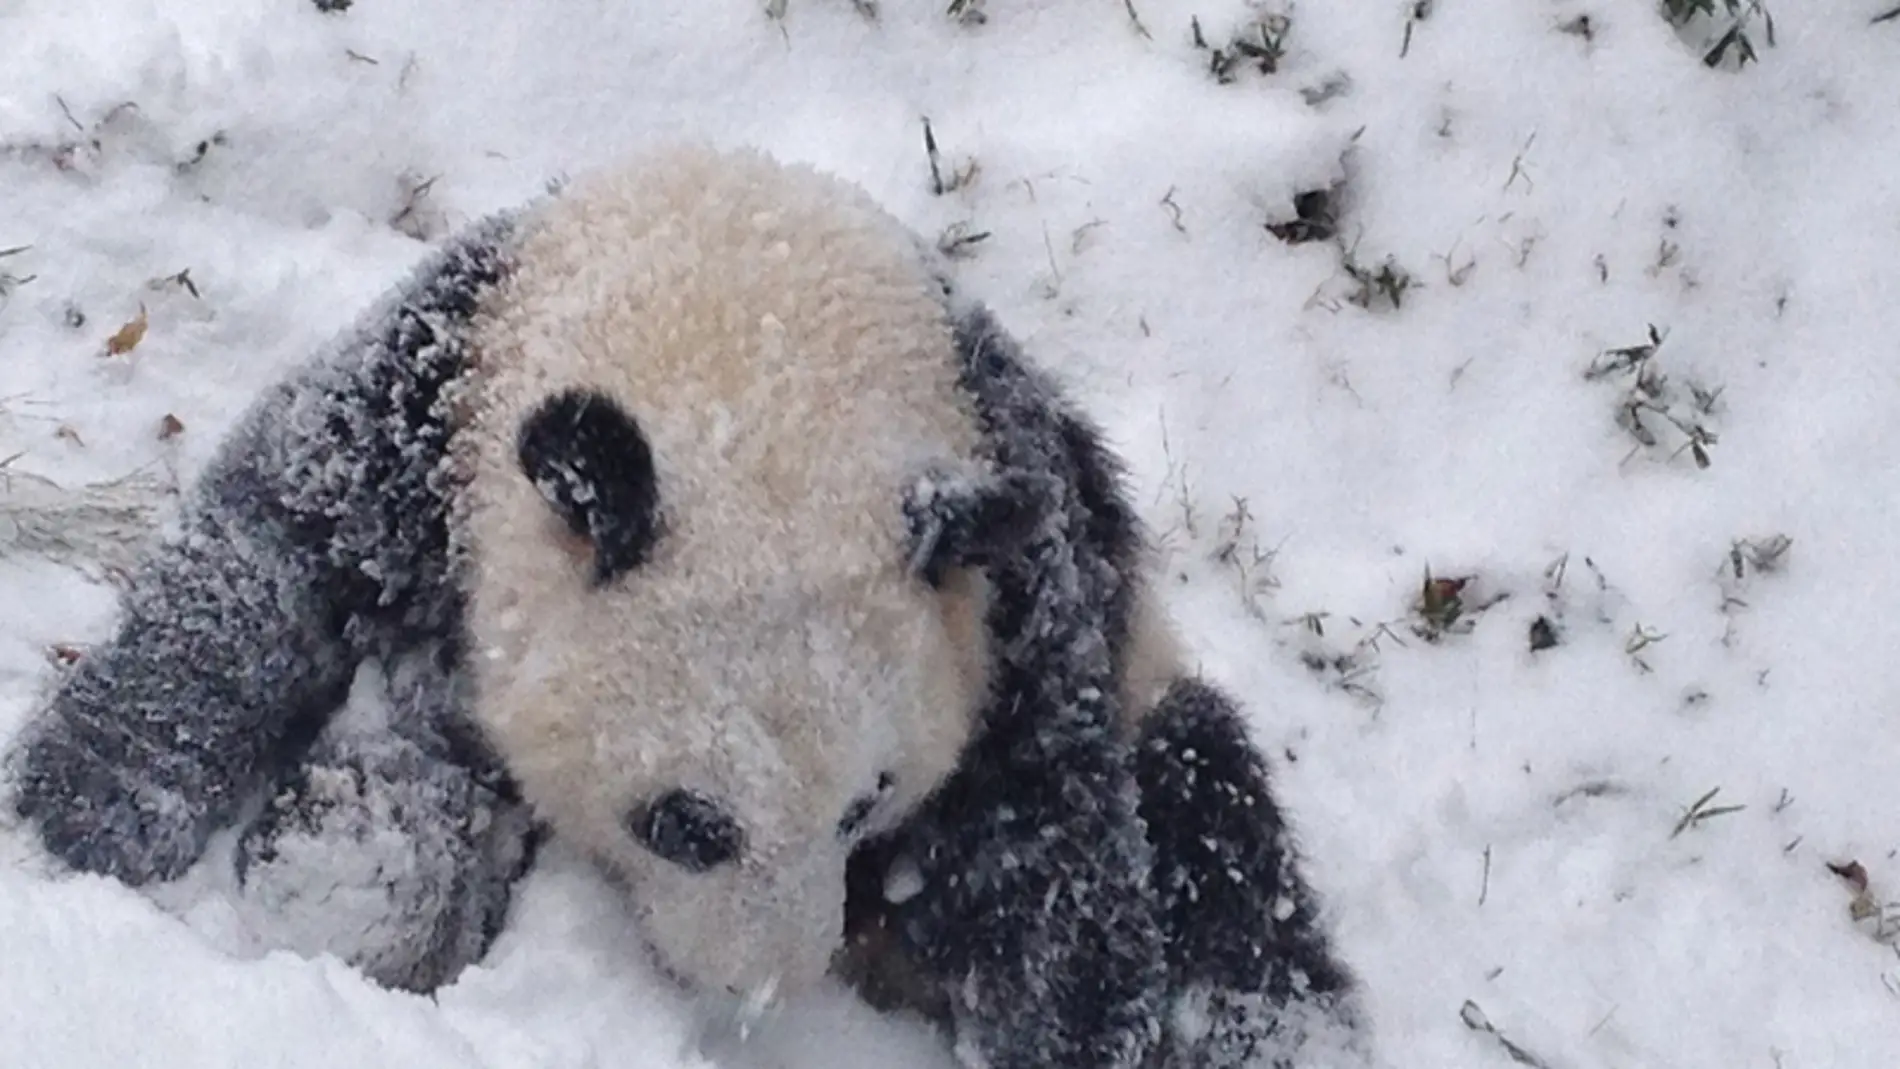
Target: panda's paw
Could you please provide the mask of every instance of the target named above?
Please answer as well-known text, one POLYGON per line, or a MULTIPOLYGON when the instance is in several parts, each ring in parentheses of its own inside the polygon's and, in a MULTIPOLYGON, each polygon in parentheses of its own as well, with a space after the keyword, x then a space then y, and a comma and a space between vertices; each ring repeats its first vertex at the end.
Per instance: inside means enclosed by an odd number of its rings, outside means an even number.
POLYGON ((449 982, 484 955, 503 925, 514 881, 525 867, 532 834, 526 810, 503 802, 459 767, 441 763, 419 776, 419 755, 409 754, 399 776, 376 760, 355 759, 309 766, 273 798, 240 838, 237 850, 240 912, 266 942, 312 956, 330 952, 386 987, 427 993, 449 982))
POLYGON ((1156 1063, 1166 1069, 1365 1069, 1365 1038, 1330 998, 1283 1005, 1261 994, 1198 986, 1177 994, 1168 1011, 1168 1038, 1156 1063))
POLYGON ((945 572, 953 568, 983 566, 1018 555, 1041 530, 1051 513, 1051 503, 1063 499, 1060 482, 1044 474, 1018 471, 991 478, 975 478, 933 469, 920 475, 905 492, 908 568, 936 586, 945 572))
POLYGON ((177 878, 201 856, 216 823, 206 804, 202 769, 182 755, 150 752, 124 733, 101 730, 58 717, 32 727, 11 757, 12 807, 36 832, 47 852, 74 870, 112 876, 132 886, 177 878))

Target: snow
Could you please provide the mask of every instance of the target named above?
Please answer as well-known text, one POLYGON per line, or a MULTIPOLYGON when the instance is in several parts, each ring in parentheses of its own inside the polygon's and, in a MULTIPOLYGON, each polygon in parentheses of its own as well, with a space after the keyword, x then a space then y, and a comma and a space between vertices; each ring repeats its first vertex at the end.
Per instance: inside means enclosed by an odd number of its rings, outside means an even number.
MULTIPOLYGON (((1897 627, 1878 596, 1900 577, 1885 519, 1900 490, 1893 339, 1900 335, 1900 114, 1891 95, 1900 31, 1871 0, 1772 5, 1775 43, 1743 70, 1715 69, 1644 0, 1295 6, 1277 73, 1242 64, 1220 85, 1189 29, 1219 47, 1259 14, 1240 0, 1153 1, 1113 2, 995 0, 983 25, 958 25, 940 2, 886 2, 874 23, 844 0, 788 0, 776 21, 761 0, 361 2, 326 16, 306 1, 17 0, 0 8, 0 251, 0 346, 0 454, 8 468, 76 487, 141 473, 188 479, 255 391, 338 332, 447 231, 658 136, 686 133, 759 145, 854 178, 924 233, 987 232, 961 266, 966 283, 1097 412, 1130 462, 1147 516, 1169 545, 1170 605, 1207 673, 1238 690, 1280 762, 1283 792, 1393 1064, 1513 1065, 1491 1027, 1553 1069, 1644 1066, 1881 1067, 1900 1064, 1900 956, 1828 863, 1861 862, 1876 906, 1900 895, 1900 775, 1894 774, 1897 627), (1645 344, 1653 323, 1670 414, 1717 433, 1699 468, 1668 418, 1641 413, 1658 444, 1644 448, 1616 419, 1635 375, 1584 376, 1605 350, 1645 344), (1262 224, 1291 219, 1293 195, 1339 181, 1342 242, 1369 271, 1389 261, 1417 285, 1361 308, 1333 243, 1282 244, 1262 224), (1464 578, 1468 629, 1421 639, 1412 606, 1425 571, 1464 578), (1730 546, 1789 536, 1786 553, 1735 578, 1730 546), (953 183, 934 196, 922 141, 927 116, 953 183), (129 354, 99 355, 143 304, 149 329, 129 354), (1558 645, 1532 653, 1526 635, 1540 613, 1554 621, 1558 645), (1707 807, 1746 806, 1680 826, 1691 803, 1719 786, 1707 807), (1704 414, 1689 387, 1722 391, 1704 414)), ((0 844, 0 1045, 22 1066, 695 1066, 688 1016, 616 924, 610 893, 558 850, 541 863, 491 958, 432 1000, 379 990, 341 966, 253 943, 210 867, 150 894, 53 872, 11 828, 0 844)), ((0 509, 0 738, 15 731, 53 676, 48 649, 102 637, 114 596, 92 573, 18 550, 0 509)), ((728 1064, 949 1065, 934 1040, 832 997, 789 1007, 728 1064)))

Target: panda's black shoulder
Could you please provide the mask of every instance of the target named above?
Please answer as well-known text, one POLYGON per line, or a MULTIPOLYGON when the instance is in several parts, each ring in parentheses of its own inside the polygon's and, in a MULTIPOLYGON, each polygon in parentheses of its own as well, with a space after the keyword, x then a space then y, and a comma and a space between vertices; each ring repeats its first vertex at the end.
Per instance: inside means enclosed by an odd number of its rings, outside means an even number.
POLYGON ((1035 363, 987 305, 966 296, 946 281, 945 300, 957 355, 959 384, 972 401, 985 446, 1000 469, 1043 473, 1058 499, 1043 503, 1050 510, 1066 513, 1067 547, 1095 595, 1087 601, 1117 658, 1127 637, 1134 593, 1144 561, 1144 534, 1129 491, 1126 469, 1094 419, 1072 400, 1053 374, 1035 363))
POLYGON ((484 218, 420 258, 418 263, 325 352, 270 388, 252 404, 211 459, 194 492, 204 513, 275 534, 284 558, 309 571, 306 583, 322 589, 366 643, 392 631, 403 641, 451 634, 458 625, 457 589, 445 574, 455 482, 446 476, 455 426, 453 398, 470 369, 472 329, 510 272, 516 217, 511 213, 484 218))

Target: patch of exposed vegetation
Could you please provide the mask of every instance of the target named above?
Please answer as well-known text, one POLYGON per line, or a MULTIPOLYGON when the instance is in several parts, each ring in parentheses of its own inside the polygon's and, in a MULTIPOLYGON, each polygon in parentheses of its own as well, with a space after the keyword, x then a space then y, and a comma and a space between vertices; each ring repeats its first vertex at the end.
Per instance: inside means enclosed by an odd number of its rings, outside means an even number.
POLYGON ((1769 47, 1775 46, 1775 23, 1762 0, 1661 0, 1661 12, 1686 44, 1697 50, 1705 66, 1718 69, 1739 70, 1750 62, 1759 62, 1757 40, 1769 47))
POLYGON ((1226 42, 1216 45, 1210 42, 1197 16, 1190 20, 1191 41, 1194 48, 1206 54, 1208 70, 1219 84, 1231 84, 1243 73, 1250 69, 1264 76, 1279 73, 1292 23, 1288 14, 1271 11, 1258 11, 1238 25, 1226 42))
POLYGON ((1636 443, 1623 462, 1646 450, 1665 453, 1669 460, 1688 454, 1699 469, 1712 466, 1712 448, 1719 439, 1713 425, 1724 388, 1686 380, 1678 384, 1662 372, 1657 356, 1666 335, 1651 323, 1644 343, 1602 351, 1584 372, 1586 381, 1616 381, 1624 387, 1617 400, 1616 422, 1636 443))

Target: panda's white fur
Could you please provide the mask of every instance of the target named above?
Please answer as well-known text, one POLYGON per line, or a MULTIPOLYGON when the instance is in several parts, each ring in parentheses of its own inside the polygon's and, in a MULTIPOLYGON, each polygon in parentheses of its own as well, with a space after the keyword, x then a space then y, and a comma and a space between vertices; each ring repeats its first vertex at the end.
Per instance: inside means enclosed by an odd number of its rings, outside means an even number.
POLYGON ((980 474, 970 402, 959 388, 945 310, 919 260, 882 212, 832 179, 757 155, 689 148, 570 187, 518 240, 516 268, 474 333, 479 380, 470 404, 466 538, 478 559, 468 616, 481 720, 529 799, 561 834, 585 847, 626 880, 664 964, 698 981, 742 990, 819 978, 842 928, 845 860, 856 840, 837 836, 839 817, 886 772, 896 781, 863 830, 882 831, 953 770, 986 690, 983 582, 965 572, 948 591, 931 590, 907 572, 902 488, 930 471, 980 474), (589 550, 550 511, 515 459, 516 430, 544 397, 570 386, 608 394, 635 418, 654 450, 664 528, 651 559, 606 590, 588 589, 589 550), (627 815, 640 801, 676 785, 698 790, 728 806, 749 838, 739 863, 696 874, 657 858, 628 835, 627 815))
POLYGON ((1153 588, 1152 554, 1144 553, 1140 563, 1145 567, 1134 577, 1137 585, 1131 600, 1126 653, 1121 678, 1122 731, 1130 741, 1139 737, 1145 725, 1156 713, 1170 687, 1190 671, 1178 632, 1153 588))
POLYGON ((59 859, 136 884, 176 877, 198 860, 215 830, 238 823, 237 876, 251 902, 310 922, 347 898, 358 921, 296 946, 334 951, 391 986, 433 991, 483 955, 505 920, 512 886, 532 857, 536 816, 622 881, 657 963, 690 987, 748 995, 791 990, 835 969, 869 998, 948 1020, 960 1048, 995 1069, 1247 1066, 1307 1030, 1304 1011, 1350 1023, 1352 977, 1333 957, 1261 757, 1231 699, 1186 672, 1113 459, 1095 431, 982 307, 953 296, 924 245, 853 186, 758 154, 673 145, 468 230, 323 356, 264 393, 186 497, 181 523, 133 576, 118 629, 64 678, 9 757, 14 807, 59 859), (654 799, 684 794, 720 810, 719 855, 667 860, 655 846, 654 799), (390 680, 386 715, 367 727, 332 716, 363 663, 405 664, 390 680), (919 876, 903 895, 886 893, 898 872, 919 876))

